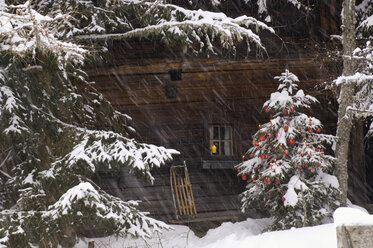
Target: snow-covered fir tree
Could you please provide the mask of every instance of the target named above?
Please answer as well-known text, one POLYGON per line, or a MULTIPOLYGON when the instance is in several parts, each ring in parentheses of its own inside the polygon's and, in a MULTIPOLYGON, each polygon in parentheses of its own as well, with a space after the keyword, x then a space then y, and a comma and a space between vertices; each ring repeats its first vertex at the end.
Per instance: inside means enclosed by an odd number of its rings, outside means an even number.
POLYGON ((122 168, 128 168, 131 172, 153 182, 150 170, 166 163, 177 151, 138 142, 131 138, 132 128, 123 124, 131 117, 116 112, 103 96, 92 88, 82 67, 87 57, 95 57, 95 51, 106 52, 105 38, 156 38, 168 43, 180 41, 193 51, 214 51, 213 42, 233 52, 237 43, 246 40, 249 49, 252 43, 263 49, 257 32, 261 28, 274 32, 271 28, 251 17, 243 16, 232 19, 223 14, 204 11, 191 11, 159 1, 82 1, 78 0, 64 1, 41 0, 37 1, 0 1, 0 187, 0 246, 15 247, 29 247, 36 244, 42 247, 55 247, 59 244, 65 247, 73 246, 78 236, 84 236, 88 228, 99 228, 105 231, 101 234, 131 235, 147 237, 161 228, 168 228, 165 224, 148 217, 136 209, 137 202, 129 201, 125 202, 104 192, 91 179, 98 169, 116 173, 122 168))
POLYGON ((320 224, 324 218, 329 217, 332 212, 338 205, 337 197, 339 192, 337 179, 332 174, 334 158, 324 152, 334 141, 334 136, 322 134, 322 123, 317 119, 304 113, 310 108, 310 104, 318 102, 315 98, 298 89, 298 77, 287 70, 280 76, 274 78, 280 81, 278 92, 272 93, 269 100, 264 103, 263 108, 270 117, 270 121, 259 126, 259 130, 253 135, 253 147, 249 149, 247 153, 248 159, 237 166, 240 175, 247 180, 247 188, 242 194, 242 211, 252 207, 257 207, 268 212, 275 220, 269 229, 276 230, 320 224))

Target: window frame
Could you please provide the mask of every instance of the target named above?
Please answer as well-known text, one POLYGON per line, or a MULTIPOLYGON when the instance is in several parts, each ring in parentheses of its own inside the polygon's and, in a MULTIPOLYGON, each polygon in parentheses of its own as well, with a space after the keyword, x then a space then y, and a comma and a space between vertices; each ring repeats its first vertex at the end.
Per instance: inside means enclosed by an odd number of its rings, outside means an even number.
POLYGON ((234 150, 233 129, 233 125, 229 124, 210 124, 208 125, 209 143, 210 146, 209 153, 212 157, 233 157, 234 155, 234 150), (229 142, 230 144, 230 150, 228 155, 226 154, 227 152, 225 151, 225 154, 222 154, 222 145, 220 145, 224 142, 229 142), (227 131, 227 127, 229 127, 230 132, 229 137, 231 138, 227 139, 223 139, 221 136, 221 128, 225 128, 225 132, 227 131), (215 142, 219 144, 217 148, 217 152, 214 154, 211 149, 215 142), (218 127, 218 139, 213 138, 214 134, 214 128, 218 127))

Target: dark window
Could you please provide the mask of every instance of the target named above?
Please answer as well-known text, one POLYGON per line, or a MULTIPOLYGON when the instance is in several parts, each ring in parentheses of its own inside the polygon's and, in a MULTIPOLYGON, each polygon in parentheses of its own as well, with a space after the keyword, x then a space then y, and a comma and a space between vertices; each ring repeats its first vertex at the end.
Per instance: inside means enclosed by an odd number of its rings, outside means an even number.
POLYGON ((178 81, 182 80, 182 70, 180 69, 176 69, 178 70, 170 70, 169 72, 170 76, 170 80, 173 81, 178 81))

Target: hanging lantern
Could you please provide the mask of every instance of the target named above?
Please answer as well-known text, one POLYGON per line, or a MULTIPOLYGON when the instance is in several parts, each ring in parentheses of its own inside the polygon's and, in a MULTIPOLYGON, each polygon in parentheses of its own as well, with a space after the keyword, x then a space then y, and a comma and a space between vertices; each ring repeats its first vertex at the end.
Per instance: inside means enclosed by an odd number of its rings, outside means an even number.
POLYGON ((212 144, 211 149, 212 154, 216 154, 217 150, 217 148, 214 144, 213 146, 212 144))

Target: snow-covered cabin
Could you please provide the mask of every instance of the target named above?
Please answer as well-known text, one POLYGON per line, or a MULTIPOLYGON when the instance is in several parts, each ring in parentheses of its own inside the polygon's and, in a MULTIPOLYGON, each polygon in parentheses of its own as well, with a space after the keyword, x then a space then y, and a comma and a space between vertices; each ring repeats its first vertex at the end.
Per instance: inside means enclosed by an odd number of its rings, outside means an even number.
MULTIPOLYGON (((334 134, 337 117, 337 106, 333 92, 323 90, 322 83, 331 81, 341 72, 341 64, 332 52, 340 48, 339 41, 331 39, 329 35, 338 33, 340 7, 340 1, 335 0, 329 5, 320 3, 319 10, 312 15, 301 15, 295 7, 291 8, 281 5, 277 8, 269 9, 272 18, 269 24, 276 27, 277 36, 265 34, 262 39, 267 51, 254 51, 248 55, 244 48, 238 50, 236 56, 222 53, 208 57, 204 54, 196 55, 183 52, 180 45, 167 46, 157 41, 145 40, 109 40, 114 60, 106 67, 87 69, 95 88, 106 96, 116 109, 132 117, 131 125, 136 129, 136 135, 141 141, 176 149, 181 153, 171 164, 153 172, 156 181, 152 187, 124 171, 119 175, 101 175, 99 181, 103 188, 125 199, 142 200, 141 208, 157 218, 176 223, 170 181, 170 166, 186 163, 190 176, 198 215, 194 220, 218 220, 228 219, 235 220, 241 218, 239 195, 247 183, 237 176, 234 166, 239 163, 247 150, 252 144, 252 135, 260 124, 268 121, 268 116, 262 112, 262 105, 277 88, 277 81, 272 79, 288 69, 299 77, 301 88, 318 99, 321 103, 314 106, 309 114, 314 115, 322 121, 326 132, 334 134), (215 152, 211 146, 217 147, 215 152)), ((231 16, 242 14, 250 15, 252 10, 239 5, 240 0, 231 5, 216 6, 231 16)), ((252 210, 251 215, 259 215, 261 211, 252 210)), ((185 221, 193 222, 191 218, 185 221)))

